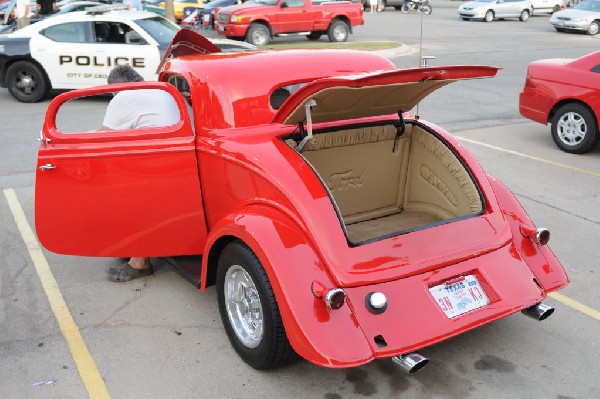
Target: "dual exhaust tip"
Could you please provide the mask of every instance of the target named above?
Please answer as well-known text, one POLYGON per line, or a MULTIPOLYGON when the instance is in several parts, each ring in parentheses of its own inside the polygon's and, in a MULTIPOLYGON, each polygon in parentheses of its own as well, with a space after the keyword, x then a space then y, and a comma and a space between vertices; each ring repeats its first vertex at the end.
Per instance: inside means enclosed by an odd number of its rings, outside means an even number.
MULTIPOLYGON (((416 352, 405 354, 392 357, 392 361, 400 366, 402 370, 409 374, 415 373, 422 369, 429 362, 428 358, 416 352)), ((554 313, 554 308, 540 302, 540 303, 534 305, 521 311, 525 315, 536 320, 541 321, 546 319, 554 313)))

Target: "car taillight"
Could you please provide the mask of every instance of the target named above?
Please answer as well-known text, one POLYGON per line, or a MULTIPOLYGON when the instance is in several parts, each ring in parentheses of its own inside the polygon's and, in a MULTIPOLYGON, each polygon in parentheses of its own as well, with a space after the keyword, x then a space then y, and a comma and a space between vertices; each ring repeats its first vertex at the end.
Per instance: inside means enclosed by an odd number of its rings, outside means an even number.
POLYGON ((341 308, 344 304, 346 300, 346 293, 340 288, 335 288, 328 291, 325 295, 325 300, 326 304, 329 308, 334 310, 341 308))
POLYGON ((313 281, 311 288, 313 295, 317 298, 324 300, 327 307, 333 310, 338 309, 342 307, 346 301, 346 294, 342 288, 336 288, 328 289, 321 283, 317 281, 313 281))
POLYGON ((526 76, 525 83, 525 88, 535 89, 535 84, 529 73, 529 71, 526 76))
POLYGON ((550 238, 550 231, 545 228, 539 228, 535 229, 527 226, 521 225, 520 230, 522 235, 531 239, 540 245, 547 245, 550 238))

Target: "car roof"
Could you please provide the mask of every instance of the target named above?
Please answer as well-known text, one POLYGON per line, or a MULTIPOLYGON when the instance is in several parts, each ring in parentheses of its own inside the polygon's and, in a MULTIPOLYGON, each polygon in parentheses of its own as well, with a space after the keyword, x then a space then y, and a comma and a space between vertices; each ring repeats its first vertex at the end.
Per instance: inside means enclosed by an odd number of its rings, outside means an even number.
POLYGON ((47 27, 66 22, 74 22, 100 20, 106 20, 120 22, 131 22, 141 19, 158 17, 159 15, 151 12, 122 9, 117 9, 100 13, 90 13, 87 11, 76 11, 52 16, 18 30, 10 34, 13 37, 27 37, 47 27))
POLYGON ((194 81, 192 97, 202 96, 201 92, 208 90, 213 94, 207 99, 208 103, 204 115, 200 115, 206 122, 207 127, 216 128, 240 127, 271 123, 276 112, 270 105, 270 96, 277 89, 287 85, 308 83, 326 77, 373 71, 394 69, 394 65, 386 58, 369 52, 354 50, 339 50, 315 49, 305 50, 264 50, 187 55, 175 57, 167 61, 158 80, 164 81, 168 75, 174 72, 187 76, 189 81, 194 81))

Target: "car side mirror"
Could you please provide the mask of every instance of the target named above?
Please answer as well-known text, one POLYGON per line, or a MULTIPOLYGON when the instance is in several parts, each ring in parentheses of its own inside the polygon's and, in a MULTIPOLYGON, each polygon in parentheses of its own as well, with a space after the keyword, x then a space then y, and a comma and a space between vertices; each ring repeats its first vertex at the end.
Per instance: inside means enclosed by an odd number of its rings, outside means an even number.
POLYGON ((130 31, 126 33, 125 37, 126 43, 131 44, 137 44, 141 45, 148 44, 146 40, 138 33, 134 31, 130 31))
POLYGON ((283 2, 280 4, 280 8, 287 8, 289 7, 287 3, 288 2, 283 1, 285 2, 283 2))

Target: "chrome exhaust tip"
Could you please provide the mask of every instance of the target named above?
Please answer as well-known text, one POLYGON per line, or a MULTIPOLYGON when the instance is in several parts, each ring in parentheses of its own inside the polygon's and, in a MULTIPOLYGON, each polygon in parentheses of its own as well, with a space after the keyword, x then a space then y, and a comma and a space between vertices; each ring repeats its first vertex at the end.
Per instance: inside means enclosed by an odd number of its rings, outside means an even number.
POLYGON ((550 306, 546 305, 542 303, 537 304, 532 306, 521 311, 525 315, 536 320, 541 321, 546 319, 554 313, 554 308, 550 306))
POLYGON ((419 353, 414 352, 409 354, 400 355, 392 357, 392 361, 397 364, 406 372, 410 374, 415 373, 424 367, 429 361, 429 359, 419 354, 419 353))

